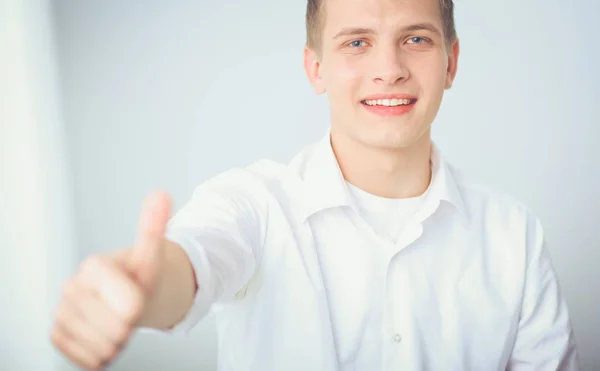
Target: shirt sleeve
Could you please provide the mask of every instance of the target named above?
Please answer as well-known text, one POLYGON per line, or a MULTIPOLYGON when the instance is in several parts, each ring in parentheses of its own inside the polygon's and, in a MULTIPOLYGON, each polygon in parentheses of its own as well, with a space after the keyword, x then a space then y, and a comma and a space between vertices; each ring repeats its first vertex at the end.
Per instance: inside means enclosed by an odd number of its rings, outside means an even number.
POLYGON ((191 199, 175 215, 168 224, 166 238, 179 244, 185 251, 192 265, 197 285, 197 289, 193 304, 183 320, 168 331, 170 333, 188 333, 210 310, 213 303, 230 300, 244 286, 254 273, 259 260, 265 233, 266 205, 260 201, 261 190, 255 186, 244 170, 233 170, 212 179, 196 188, 191 199))
POLYGON ((517 336, 512 354, 507 367, 508 371, 538 370, 543 371, 578 371, 580 367, 574 336, 565 299, 562 294, 546 245, 543 231, 540 222, 536 219, 529 231, 528 261, 525 285, 517 336))

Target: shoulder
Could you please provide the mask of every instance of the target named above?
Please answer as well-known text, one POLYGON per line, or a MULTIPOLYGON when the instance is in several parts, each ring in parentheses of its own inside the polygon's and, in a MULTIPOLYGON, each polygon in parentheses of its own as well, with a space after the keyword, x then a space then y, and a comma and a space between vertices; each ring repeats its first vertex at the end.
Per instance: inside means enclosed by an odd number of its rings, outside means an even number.
POLYGON ((491 184, 474 175, 453 167, 451 171, 455 180, 469 217, 471 233, 475 236, 478 246, 484 247, 485 253, 490 259, 490 264, 501 267, 523 274, 515 276, 520 279, 529 265, 541 256, 546 253, 546 237, 541 219, 531 207, 512 193, 491 184))
POLYGON ((209 189, 213 190, 220 189, 230 190, 237 189, 246 189, 249 187, 265 186, 270 182, 276 181, 282 177, 287 170, 287 166, 283 164, 270 159, 261 159, 242 167, 234 167, 219 173, 215 175, 198 185, 198 190, 209 189))
POLYGON ((196 188, 195 192, 202 192, 206 191, 215 192, 225 195, 253 194, 254 196, 269 195, 277 198, 282 197, 291 197, 296 193, 301 193, 302 175, 307 165, 307 161, 313 152, 316 145, 311 143, 300 150, 289 163, 282 162, 267 158, 259 159, 244 166, 229 169, 214 176, 203 182, 196 188))
POLYGON ((240 203, 249 204, 255 207, 264 206, 271 188, 283 178, 286 171, 285 165, 276 162, 272 160, 263 159, 242 167, 237 167, 229 169, 212 176, 199 184, 193 189, 192 199, 197 200, 206 200, 212 202, 240 203))
POLYGON ((230 204, 235 208, 252 208, 256 212, 266 213, 274 204, 282 204, 297 203, 301 196, 303 191, 301 178, 295 166, 267 158, 263 158, 250 163, 244 166, 232 168, 217 174, 200 183, 193 191, 193 199, 214 203, 218 202, 230 204))
POLYGON ((497 186, 485 181, 481 178, 471 173, 467 172, 452 165, 448 165, 448 169, 454 180, 465 205, 472 219, 478 223, 482 223, 490 229, 499 228, 505 230, 517 231, 525 233, 531 228, 540 228, 540 223, 539 218, 535 213, 532 208, 515 195, 497 186))

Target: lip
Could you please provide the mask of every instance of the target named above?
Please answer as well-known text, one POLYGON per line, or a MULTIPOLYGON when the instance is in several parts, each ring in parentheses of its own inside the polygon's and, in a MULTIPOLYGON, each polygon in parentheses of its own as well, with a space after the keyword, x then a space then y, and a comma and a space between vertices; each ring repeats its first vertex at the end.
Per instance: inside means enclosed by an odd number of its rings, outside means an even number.
POLYGON ((375 94, 363 98, 360 102, 367 100, 391 99, 407 99, 416 100, 417 98, 416 96, 408 94, 375 94))
POLYGON ((367 111, 376 115, 385 117, 396 116, 400 116, 409 113, 413 109, 416 104, 418 99, 414 96, 409 94, 375 94, 364 98, 360 103, 367 111), (412 101, 409 105, 393 106, 394 107, 386 106, 370 106, 365 103, 366 100, 379 100, 382 99, 408 99, 412 101))

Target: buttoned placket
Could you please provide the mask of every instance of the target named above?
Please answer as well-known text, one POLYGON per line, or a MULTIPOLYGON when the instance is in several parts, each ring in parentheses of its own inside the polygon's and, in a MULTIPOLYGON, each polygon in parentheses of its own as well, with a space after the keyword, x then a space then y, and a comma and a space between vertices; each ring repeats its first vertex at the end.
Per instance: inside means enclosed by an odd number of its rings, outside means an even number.
POLYGON ((405 346, 405 342, 410 341, 405 332, 406 327, 404 319, 411 318, 410 313, 400 313, 401 309, 395 306, 394 302, 399 297, 403 297, 407 300, 411 300, 407 293, 398 290, 410 284, 403 272, 394 269, 394 265, 402 258, 403 252, 420 238, 423 232, 423 228, 422 224, 412 219, 401 234, 397 242, 388 244, 389 252, 386 257, 384 280, 384 296, 383 329, 382 329, 385 341, 383 343, 383 370, 387 370, 398 369, 403 363, 402 354, 406 353, 400 348, 405 346), (391 280, 402 280, 402 282, 394 282, 391 280))
MULTIPOLYGON (((402 324, 402 318, 410 318, 410 313, 397 313, 398 309, 394 307, 393 296, 403 295, 403 293, 394 292, 390 292, 390 286, 395 287, 400 287, 403 285, 390 285, 390 279, 401 279, 401 274, 389 274, 394 273, 393 268, 394 262, 402 258, 402 252, 416 242, 423 235, 423 225, 421 221, 417 220, 416 216, 410 219, 396 242, 391 241, 379 235, 360 215, 356 209, 350 208, 357 223, 359 228, 363 233, 367 233, 372 240, 376 241, 376 245, 384 247, 384 252, 383 257, 380 263, 380 285, 383 296, 381 299, 383 308, 381 336, 383 337, 382 345, 382 360, 383 370, 390 370, 395 369, 403 363, 401 358, 403 342, 410 340, 405 338, 403 329, 406 327, 402 324)), ((403 282, 403 284, 408 284, 408 282, 403 282)))

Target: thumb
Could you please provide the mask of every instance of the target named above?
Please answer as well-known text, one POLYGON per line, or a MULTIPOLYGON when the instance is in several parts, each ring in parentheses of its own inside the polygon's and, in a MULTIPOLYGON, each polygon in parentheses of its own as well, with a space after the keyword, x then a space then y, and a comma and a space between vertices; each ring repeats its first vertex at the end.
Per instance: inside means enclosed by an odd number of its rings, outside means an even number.
POLYGON ((146 197, 143 204, 139 222, 137 239, 131 253, 130 268, 138 281, 145 290, 152 290, 156 282, 164 245, 164 239, 168 222, 171 214, 171 202, 169 196, 163 192, 155 192, 146 197))

